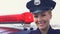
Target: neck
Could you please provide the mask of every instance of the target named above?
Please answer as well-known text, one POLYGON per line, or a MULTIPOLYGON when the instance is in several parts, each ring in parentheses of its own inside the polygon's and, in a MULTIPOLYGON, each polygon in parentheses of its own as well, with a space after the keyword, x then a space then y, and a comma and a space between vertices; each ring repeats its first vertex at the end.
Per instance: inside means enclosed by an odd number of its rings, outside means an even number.
POLYGON ((48 30, 49 30, 49 26, 44 29, 40 29, 41 33, 43 34, 47 34, 48 30))

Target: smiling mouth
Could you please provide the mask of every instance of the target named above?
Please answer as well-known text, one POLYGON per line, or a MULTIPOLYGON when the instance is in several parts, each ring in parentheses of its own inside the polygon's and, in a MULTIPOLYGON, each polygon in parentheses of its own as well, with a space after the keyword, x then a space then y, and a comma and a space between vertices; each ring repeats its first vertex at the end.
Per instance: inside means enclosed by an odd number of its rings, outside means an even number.
POLYGON ((39 21, 35 23, 42 25, 43 25, 47 22, 45 21, 39 21))

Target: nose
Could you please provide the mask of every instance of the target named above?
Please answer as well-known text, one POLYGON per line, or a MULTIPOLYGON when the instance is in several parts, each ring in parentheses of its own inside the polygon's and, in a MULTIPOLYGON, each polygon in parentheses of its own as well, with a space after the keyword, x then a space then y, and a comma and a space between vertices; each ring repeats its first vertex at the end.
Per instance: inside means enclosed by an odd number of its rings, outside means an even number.
POLYGON ((39 23, 42 19, 42 17, 40 16, 38 16, 37 20, 39 23))

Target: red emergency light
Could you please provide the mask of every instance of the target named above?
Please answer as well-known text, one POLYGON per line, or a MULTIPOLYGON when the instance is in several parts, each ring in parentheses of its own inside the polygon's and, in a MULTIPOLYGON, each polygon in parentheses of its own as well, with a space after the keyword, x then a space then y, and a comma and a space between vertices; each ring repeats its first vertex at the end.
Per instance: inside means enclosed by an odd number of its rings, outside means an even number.
POLYGON ((32 13, 28 12, 25 12, 25 13, 13 15, 10 15, 0 16, 0 23, 14 23, 12 22, 17 23, 23 22, 26 23, 30 23, 34 21, 32 13))

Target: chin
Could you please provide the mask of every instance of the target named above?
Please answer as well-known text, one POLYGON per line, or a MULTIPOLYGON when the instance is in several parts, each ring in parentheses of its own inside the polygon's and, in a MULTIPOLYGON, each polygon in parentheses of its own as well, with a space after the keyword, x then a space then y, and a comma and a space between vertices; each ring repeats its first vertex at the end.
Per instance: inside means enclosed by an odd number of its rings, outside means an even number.
POLYGON ((46 26, 39 26, 39 29, 46 29, 46 26))

